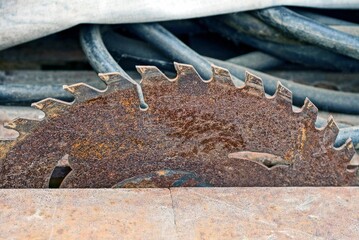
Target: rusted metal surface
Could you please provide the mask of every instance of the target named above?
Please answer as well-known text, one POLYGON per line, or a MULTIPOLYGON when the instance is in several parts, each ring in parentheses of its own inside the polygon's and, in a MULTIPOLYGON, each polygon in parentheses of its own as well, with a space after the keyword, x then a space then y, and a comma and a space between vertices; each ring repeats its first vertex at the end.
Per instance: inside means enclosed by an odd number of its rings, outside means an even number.
POLYGON ((0 190, 0 239, 343 239, 359 239, 359 206, 357 202, 359 195, 359 189, 354 187, 348 188, 305 188, 182 188, 160 189, 78 189, 48 190, 37 189, 25 190, 0 190))
POLYGON ((50 175, 59 160, 68 153, 71 172, 62 182, 61 187, 111 187, 127 179, 168 169, 193 173, 205 182, 214 186, 319 186, 358 185, 358 178, 355 171, 348 171, 347 166, 355 152, 352 142, 348 142, 338 150, 333 145, 338 129, 333 119, 328 119, 328 125, 322 129, 316 129, 314 125, 317 115, 317 109, 308 99, 300 112, 293 112, 290 91, 279 84, 276 95, 270 98, 265 96, 261 79, 247 73, 246 86, 237 89, 232 83, 229 73, 221 68, 213 67, 214 76, 210 81, 203 81, 191 66, 177 63, 178 77, 170 81, 155 67, 138 67, 142 77, 142 87, 149 110, 140 112, 137 92, 134 88, 120 89, 117 79, 122 77, 115 74, 101 75, 108 85, 107 91, 100 91, 83 84, 78 84, 65 87, 77 98, 73 104, 66 104, 53 100, 45 100, 35 104, 47 114, 46 119, 29 133, 30 125, 17 123, 15 128, 24 130, 16 144, 10 145, 0 141, 0 148, 4 153, 1 158, 0 187, 47 187, 50 175), (244 151, 270 155, 286 163, 269 168, 261 162, 250 161, 247 157, 229 157, 244 151))

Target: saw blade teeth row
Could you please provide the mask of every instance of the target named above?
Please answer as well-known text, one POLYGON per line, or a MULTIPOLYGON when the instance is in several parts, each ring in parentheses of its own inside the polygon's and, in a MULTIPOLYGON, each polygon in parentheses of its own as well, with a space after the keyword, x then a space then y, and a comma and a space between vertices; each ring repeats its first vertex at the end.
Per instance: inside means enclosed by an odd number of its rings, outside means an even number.
POLYGON ((98 75, 100 79, 104 81, 107 86, 107 88, 103 90, 98 89, 84 83, 80 83, 71 85, 70 86, 64 85, 63 88, 73 94, 75 98, 75 103, 80 103, 92 99, 96 98, 104 94, 108 94, 120 89, 125 88, 125 85, 135 87, 137 92, 140 103, 140 110, 147 110, 148 106, 145 102, 141 86, 137 82, 130 78, 124 76, 118 72, 112 72, 108 73, 99 73, 98 75))
POLYGON ((75 98, 77 103, 83 102, 90 99, 95 98, 99 96, 107 90, 100 90, 89 85, 84 83, 76 83, 78 84, 68 85, 70 86, 64 84, 63 89, 71 93, 75 98))
POLYGON ((177 74, 176 78, 169 78, 160 70, 154 66, 136 66, 137 70, 141 76, 141 83, 146 82, 165 82, 169 81, 171 82, 176 81, 180 81, 184 79, 191 79, 191 81, 196 81, 206 82, 217 81, 228 84, 235 87, 232 77, 230 73, 227 69, 213 65, 211 66, 212 70, 212 78, 208 80, 205 80, 200 77, 198 73, 192 65, 177 63, 175 62, 174 64, 177 74))
POLYGON ((279 82, 278 81, 276 91, 274 97, 278 100, 282 100, 280 101, 291 105, 292 105, 292 92, 287 88, 279 82))
POLYGON ((253 90, 251 93, 261 96, 265 96, 264 88, 262 79, 259 77, 247 71, 245 73, 245 87, 250 89, 253 90))

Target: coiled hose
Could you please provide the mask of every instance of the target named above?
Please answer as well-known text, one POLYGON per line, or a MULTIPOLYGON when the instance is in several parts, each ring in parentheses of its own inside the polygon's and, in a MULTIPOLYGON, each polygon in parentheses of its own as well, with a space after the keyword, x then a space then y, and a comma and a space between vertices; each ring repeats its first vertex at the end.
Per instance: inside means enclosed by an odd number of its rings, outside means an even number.
POLYGON ((359 59, 359 37, 354 36, 328 27, 292 11, 285 7, 274 7, 256 11, 258 17, 267 23, 279 29, 283 32, 303 41, 313 44, 344 55, 359 59))
POLYGON ((289 38, 274 27, 269 26, 249 13, 242 13, 230 14, 212 18, 204 18, 201 22, 210 30, 212 30, 222 35, 237 44, 244 43, 278 58, 290 62, 297 63, 303 65, 322 69, 342 71, 345 72, 359 72, 359 61, 355 59, 324 49, 315 45, 309 45, 292 38, 289 38), (219 27, 215 26, 219 24, 218 22, 222 23, 234 31, 223 30, 219 27))

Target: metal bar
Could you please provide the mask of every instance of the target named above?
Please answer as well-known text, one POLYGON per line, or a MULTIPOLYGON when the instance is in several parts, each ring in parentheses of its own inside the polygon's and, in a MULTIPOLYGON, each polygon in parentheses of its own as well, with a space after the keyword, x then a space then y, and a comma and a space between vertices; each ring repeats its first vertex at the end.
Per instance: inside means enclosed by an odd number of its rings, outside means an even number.
POLYGON ((172 188, 170 189, 113 189, 23 190, 0 190, 0 239, 151 239, 256 239, 260 237, 264 239, 281 239, 285 238, 306 239, 359 239, 359 206, 356 200, 359 196, 359 188, 172 188))

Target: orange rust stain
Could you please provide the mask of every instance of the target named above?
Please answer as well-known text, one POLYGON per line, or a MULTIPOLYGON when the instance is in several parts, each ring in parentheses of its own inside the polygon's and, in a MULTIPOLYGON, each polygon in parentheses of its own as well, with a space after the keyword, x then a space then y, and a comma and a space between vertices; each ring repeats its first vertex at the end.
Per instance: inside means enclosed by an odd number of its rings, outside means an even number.
POLYGON ((131 113, 133 114, 137 112, 138 109, 134 107, 134 103, 133 99, 122 98, 120 99, 119 100, 120 104, 123 106, 126 111, 126 112, 131 113))
POLYGON ((7 154, 15 144, 19 141, 20 141, 21 135, 21 133, 19 137, 16 141, 10 141, 2 142, 0 141, 1 142, 0 145, 0 160, 5 158, 7 155, 7 154))
POLYGON ((294 151, 292 150, 290 150, 286 152, 284 156, 284 159, 288 161, 288 162, 292 162, 293 157, 294 155, 294 151))
POLYGON ((157 173, 159 176, 163 176, 166 175, 166 171, 164 170, 159 170, 161 171, 157 171, 157 173))
POLYGON ((300 139, 299 138, 300 142, 300 151, 302 152, 304 148, 307 137, 307 131, 305 127, 304 127, 302 128, 301 129, 301 134, 299 135, 300 139))

